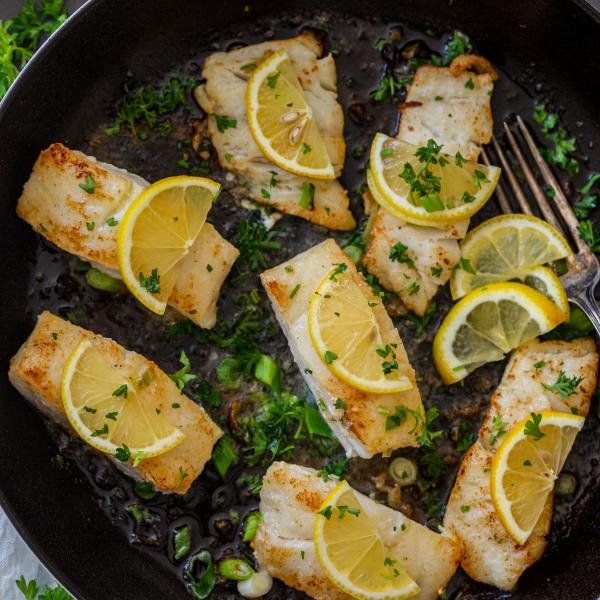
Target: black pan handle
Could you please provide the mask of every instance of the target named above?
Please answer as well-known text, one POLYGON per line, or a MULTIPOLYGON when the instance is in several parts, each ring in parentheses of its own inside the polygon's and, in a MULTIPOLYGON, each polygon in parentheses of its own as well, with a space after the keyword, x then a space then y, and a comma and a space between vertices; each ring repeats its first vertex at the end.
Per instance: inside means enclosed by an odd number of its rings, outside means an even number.
POLYGON ((600 0, 571 0, 576 4, 584 10, 595 20, 600 23, 600 0))

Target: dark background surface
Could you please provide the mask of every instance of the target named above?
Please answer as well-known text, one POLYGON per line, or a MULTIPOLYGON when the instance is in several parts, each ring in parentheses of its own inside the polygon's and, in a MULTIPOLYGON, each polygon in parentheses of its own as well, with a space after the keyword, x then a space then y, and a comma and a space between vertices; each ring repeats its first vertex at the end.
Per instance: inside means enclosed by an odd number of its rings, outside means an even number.
MULTIPOLYGON (((123 78, 129 67, 146 74, 167 72, 172 64, 189 56, 204 28, 221 28, 244 20, 243 2, 162 0, 101 0, 80 15, 77 23, 68 23, 62 35, 48 46, 43 62, 36 58, 5 107, 4 121, 0 125, 0 207, 2 272, 5 290, 4 314, 0 324, 0 363, 3 373, 8 360, 30 329, 23 311, 26 288, 26 243, 32 240, 28 227, 14 217, 14 202, 40 148, 57 138, 76 145, 82 143, 88 130, 103 118, 108 107, 120 96, 123 78)), ((57 451, 37 414, 10 388, 3 376, 0 391, 0 484, 11 514, 39 556, 81 600, 168 600, 185 597, 169 576, 162 576, 156 564, 128 546, 126 539, 92 505, 88 483, 73 478, 72 473, 52 468, 50 459, 57 451)), ((554 83, 558 105, 567 106, 566 121, 585 120, 588 138, 600 140, 598 98, 590 92, 597 83, 600 49, 598 29, 564 0, 483 2, 456 0, 451 7, 443 0, 388 2, 350 2, 336 3, 340 10, 377 13, 390 21, 409 21, 446 30, 458 27, 472 35, 482 53, 511 74, 534 68, 542 81, 554 83)), ((592 512, 586 533, 566 550, 540 565, 516 595, 520 598, 596 598, 600 592, 600 518, 592 512)), ((252 17, 281 11, 279 2, 252 2, 252 17)), ((0 17, 11 17, 22 3, 15 0, 0 0, 0 17)), ((290 1, 286 10, 325 3, 290 1)), ((498 591, 490 591, 477 598, 499 598, 498 591)), ((81 2, 66 1, 71 13, 81 2)))

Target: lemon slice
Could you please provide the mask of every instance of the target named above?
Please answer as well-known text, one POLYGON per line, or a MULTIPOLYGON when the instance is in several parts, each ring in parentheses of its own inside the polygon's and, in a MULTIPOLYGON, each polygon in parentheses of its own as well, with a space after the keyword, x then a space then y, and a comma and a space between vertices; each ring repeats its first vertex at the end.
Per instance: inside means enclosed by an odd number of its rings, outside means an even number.
POLYGON ((387 317, 381 300, 370 294, 370 288, 363 291, 350 273, 339 272, 339 267, 328 274, 319 285, 310 302, 308 317, 309 331, 314 348, 328 368, 343 381, 355 388, 370 393, 390 394, 405 391, 414 387, 406 374, 409 366, 396 356, 398 337, 383 336, 383 319, 387 317))
POLYGON ((413 597, 420 592, 420 588, 405 570, 398 565, 398 561, 383 542, 378 532, 376 523, 366 514, 355 493, 345 480, 336 486, 323 503, 316 516, 314 534, 315 546, 317 557, 325 573, 336 586, 353 597, 363 600, 399 600, 413 597))
POLYGON ((568 299, 565 291, 559 278, 553 270, 544 266, 538 266, 530 269, 523 274, 523 283, 535 289, 551 300, 565 315, 565 320, 569 320, 570 310, 568 299))
POLYGON ((510 536, 519 544, 523 544, 529 537, 543 510, 548 497, 554 487, 554 482, 562 468, 577 434, 583 426, 585 420, 582 416, 558 412, 547 411, 532 415, 514 427, 506 437, 494 456, 491 472, 491 495, 497 513, 510 536))
MULTIPOLYGON (((407 220, 404 214, 401 212, 383 196, 375 185, 372 173, 370 168, 366 168, 366 178, 369 191, 377 204, 390 214, 403 221, 407 220)), ((410 221, 413 224, 425 227, 436 227, 443 228, 448 224, 442 222, 422 220, 415 218, 410 221)))
POLYGON ((255 142, 266 157, 282 169, 301 176, 320 179, 335 179, 335 172, 311 108, 308 104, 294 68, 285 50, 279 50, 268 57, 254 70, 248 82, 246 92, 246 109, 249 128, 255 142))
POLYGON ((370 154, 370 165, 375 199, 384 198, 387 205, 393 207, 396 214, 406 221, 420 225, 426 223, 451 224, 465 219, 476 213, 487 201, 493 192, 500 176, 500 168, 465 161, 459 154, 455 156, 443 154, 433 140, 429 140, 427 147, 421 148, 378 132, 373 141, 370 154), (430 164, 422 160, 425 155, 432 157, 430 164))
POLYGON ((153 403, 148 401, 151 391, 136 388, 135 384, 125 378, 94 346, 90 340, 84 340, 72 353, 64 367, 61 384, 62 402, 69 421, 80 437, 92 447, 114 456, 118 449, 127 447, 133 458, 148 458, 165 453, 182 442, 185 435, 164 417, 156 413, 153 403))
POLYGON ((205 222, 207 214, 220 191, 220 185, 210 179, 187 176, 177 176, 160 180, 146 188, 128 207, 119 226, 117 240, 117 250, 120 273, 130 292, 146 307, 158 314, 163 314, 178 276, 178 262, 187 255, 205 222))
POLYGON ((557 230, 539 218, 523 214, 508 214, 491 218, 469 232, 460 246, 463 260, 468 260, 474 274, 463 269, 455 270, 451 279, 451 295, 456 299, 485 284, 513 279, 523 280, 532 267, 547 264, 570 255, 571 251, 567 242, 557 230))
POLYGON ((565 314, 552 302, 539 292, 521 283, 506 282, 492 284, 476 289, 456 303, 446 316, 434 338, 433 347, 434 362, 445 384, 455 383, 477 368, 489 362, 500 360, 510 351, 518 347, 525 342, 549 331, 565 320, 565 314))

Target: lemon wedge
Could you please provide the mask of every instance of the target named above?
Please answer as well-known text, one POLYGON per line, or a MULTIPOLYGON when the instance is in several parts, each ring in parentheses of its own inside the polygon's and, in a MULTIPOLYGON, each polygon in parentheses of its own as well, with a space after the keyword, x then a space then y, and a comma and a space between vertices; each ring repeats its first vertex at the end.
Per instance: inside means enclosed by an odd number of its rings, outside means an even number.
POLYGON ((400 600, 410 598, 419 593, 420 588, 405 570, 397 564, 398 562, 383 542, 372 519, 366 514, 355 493, 346 481, 342 481, 331 492, 321 506, 315 521, 314 538, 317 557, 327 577, 340 589, 355 598, 363 600, 400 600))
POLYGON ((157 314, 164 314, 168 301, 178 276, 178 264, 189 252, 206 220, 207 215, 220 191, 220 185, 210 179, 187 176, 176 176, 161 180, 147 187, 128 207, 119 226, 117 238, 117 251, 119 267, 122 278, 130 292, 145 306, 157 314))
POLYGON ((246 92, 246 109, 249 128, 255 142, 266 157, 275 164, 286 171, 302 176, 319 179, 335 179, 335 172, 312 110, 307 101, 295 70, 285 50, 279 50, 268 57, 254 70, 248 82, 246 92))
POLYGON ((471 270, 458 269, 454 271, 451 280, 451 295, 456 299, 485 284, 516 279, 523 281, 533 267, 548 264, 570 255, 571 251, 567 242, 557 230, 547 223, 536 217, 523 214, 509 214, 494 217, 484 222, 469 232, 461 245, 461 254, 464 261, 468 261, 471 270))
POLYGON ((153 393, 143 389, 127 379, 103 356, 90 340, 83 340, 71 354, 63 371, 61 386, 62 401, 67 418, 80 437, 92 447, 123 460, 123 452, 130 454, 132 459, 148 458, 165 453, 182 442, 185 435, 164 417, 157 413, 146 395, 153 393))
POLYGON ((547 411, 532 415, 515 426, 506 437, 496 452, 493 460, 491 472, 491 495, 497 513, 510 536, 519 544, 525 543, 531 534, 543 510, 548 497, 554 487, 554 482, 561 470, 577 434, 583 426, 585 420, 582 416, 558 412, 547 411))
POLYGON ((476 289, 456 303, 446 316, 435 336, 433 344, 433 357, 437 369, 446 384, 454 383, 464 378, 468 373, 489 362, 500 360, 510 351, 518 347, 525 342, 549 331, 565 320, 566 316, 555 304, 539 292, 521 283, 506 282, 492 284, 476 289))
POLYGON ((500 168, 475 163, 464 159, 458 154, 454 156, 441 153, 443 146, 438 146, 432 138, 426 146, 421 148, 378 132, 372 143, 370 154, 371 183, 370 188, 376 201, 384 200, 383 207, 404 220, 415 224, 446 225, 466 219, 476 213, 488 200, 496 187, 500 174, 500 168))
POLYGON ((320 358, 335 375, 354 388, 370 393, 390 394, 405 391, 412 388, 412 384, 406 373, 410 366, 397 357, 395 350, 398 346, 399 338, 384 334, 385 329, 383 321, 387 316, 380 299, 375 297, 366 283, 361 287, 351 273, 342 270, 346 265, 342 263, 324 278, 313 295, 309 305, 308 319, 309 331, 313 345, 320 358))

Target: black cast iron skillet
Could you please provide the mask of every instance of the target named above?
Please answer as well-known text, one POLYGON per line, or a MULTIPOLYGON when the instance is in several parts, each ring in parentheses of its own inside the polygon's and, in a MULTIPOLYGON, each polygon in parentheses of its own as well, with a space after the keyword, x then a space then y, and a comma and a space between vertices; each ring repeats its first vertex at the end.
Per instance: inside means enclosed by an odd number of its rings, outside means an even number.
MULTIPOLYGON (((560 0, 498 1, 383 0, 334 2, 289 0, 285 3, 264 0, 250 1, 251 13, 244 12, 243 3, 218 0, 96 0, 88 3, 48 42, 41 53, 34 58, 0 107, 0 225, 2 301, 0 363, 0 501, 17 528, 47 567, 81 600, 167 600, 187 597, 181 583, 148 556, 132 548, 118 529, 95 507, 88 483, 71 471, 56 469, 51 460, 57 450, 38 414, 11 388, 6 377, 8 361, 31 330, 33 315, 26 313, 28 285, 34 275, 36 238, 28 226, 15 217, 14 203, 39 151, 55 140, 76 148, 83 147, 100 124, 105 123, 130 68, 142 79, 167 73, 175 65, 190 60, 208 32, 229 29, 233 22, 243 30, 268 15, 303 13, 323 9, 370 18, 375 15, 384 22, 410 23, 422 30, 431 27, 441 32, 459 28, 474 38, 480 52, 506 72, 515 76, 530 95, 551 89, 557 105, 566 107, 565 119, 573 129, 576 119, 585 122, 585 140, 600 140, 600 111, 594 90, 600 76, 600 23, 592 6, 560 0)), ((597 487, 591 483, 576 524, 560 548, 527 573, 514 596, 534 599, 595 598, 600 596, 600 522, 597 487)), ((495 590, 467 586, 464 598, 495 598, 504 597, 495 590)), ((597 473, 598 456, 587 456, 590 472, 597 473)), ((594 145, 582 149, 594 159, 594 145)), ((277 597, 292 597, 280 588, 277 597)))

